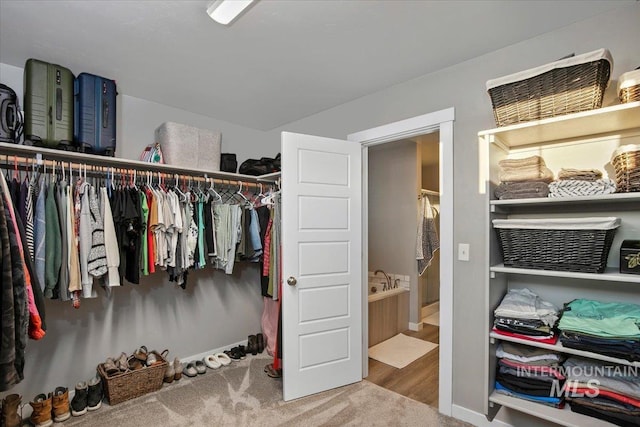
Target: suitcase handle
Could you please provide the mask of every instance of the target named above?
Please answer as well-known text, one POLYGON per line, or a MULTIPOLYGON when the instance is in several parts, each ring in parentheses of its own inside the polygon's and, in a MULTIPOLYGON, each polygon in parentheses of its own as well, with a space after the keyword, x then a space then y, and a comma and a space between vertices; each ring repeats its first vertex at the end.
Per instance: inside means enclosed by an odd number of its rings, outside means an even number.
POLYGON ((62 89, 57 87, 56 92, 56 120, 61 122, 62 118, 62 89))
POLYGON ((49 118, 49 124, 51 125, 53 120, 52 117, 53 117, 52 114, 53 116, 52 110, 52 106, 49 106, 48 116, 49 118))
POLYGON ((8 130, 13 131, 15 131, 17 122, 16 111, 15 105, 7 105, 5 116, 7 125, 8 126, 8 130))
POLYGON ((106 99, 103 99, 103 103, 102 108, 103 106, 102 117, 102 127, 107 129, 108 125, 109 105, 108 101, 106 101, 106 99))

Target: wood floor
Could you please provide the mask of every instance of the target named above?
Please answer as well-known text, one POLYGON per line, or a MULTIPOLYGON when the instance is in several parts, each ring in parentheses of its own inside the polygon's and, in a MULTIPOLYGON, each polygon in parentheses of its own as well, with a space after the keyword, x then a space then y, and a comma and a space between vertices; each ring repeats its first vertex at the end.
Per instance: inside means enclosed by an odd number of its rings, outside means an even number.
MULTIPOLYGON (((400 369, 369 358, 369 376, 365 379, 387 389, 436 408, 438 407, 439 350, 434 350, 405 367, 400 369)), ((404 331, 403 334, 431 342, 439 344, 439 326, 424 324, 424 328, 420 331, 404 331)))

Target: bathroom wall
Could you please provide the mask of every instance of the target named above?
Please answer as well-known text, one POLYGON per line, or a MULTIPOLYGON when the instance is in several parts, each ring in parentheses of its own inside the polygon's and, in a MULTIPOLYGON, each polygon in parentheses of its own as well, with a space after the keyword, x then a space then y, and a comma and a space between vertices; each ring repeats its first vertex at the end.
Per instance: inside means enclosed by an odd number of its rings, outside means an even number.
POLYGON ((369 228, 369 270, 373 271, 381 269, 388 273, 409 275, 411 294, 410 320, 418 317, 417 290, 417 271, 415 251, 417 223, 416 203, 418 191, 418 175, 417 146, 414 141, 402 141, 379 145, 369 149, 369 228))

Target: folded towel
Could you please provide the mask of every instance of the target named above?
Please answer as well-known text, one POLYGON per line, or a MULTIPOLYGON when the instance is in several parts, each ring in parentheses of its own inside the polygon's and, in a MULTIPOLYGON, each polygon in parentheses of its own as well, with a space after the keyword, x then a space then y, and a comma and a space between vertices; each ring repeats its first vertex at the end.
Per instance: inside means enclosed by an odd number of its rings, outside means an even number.
POLYGON ((499 162, 499 166, 504 169, 511 168, 518 168, 530 166, 536 166, 541 167, 546 165, 543 158, 539 156, 535 155, 530 157, 521 159, 504 159, 499 162))
POLYGON ((593 181, 579 180, 565 180, 555 181, 549 184, 549 197, 567 197, 586 196, 612 194, 616 192, 616 183, 610 179, 606 178, 593 181))
POLYGON ((602 178, 602 172, 596 169, 582 169, 584 170, 576 169, 568 169, 562 168, 558 174, 558 180, 573 180, 594 181, 602 178))
POLYGON ((543 182, 523 181, 525 182, 504 182, 497 186, 494 193, 497 198, 503 200, 508 199, 531 198, 540 198, 547 197, 549 193, 549 187, 547 183, 543 182))
POLYGON ((552 171, 545 166, 538 167, 536 166, 530 166, 517 169, 503 169, 499 175, 500 182, 518 182, 529 181, 544 182, 548 183, 553 181, 554 175, 552 171))

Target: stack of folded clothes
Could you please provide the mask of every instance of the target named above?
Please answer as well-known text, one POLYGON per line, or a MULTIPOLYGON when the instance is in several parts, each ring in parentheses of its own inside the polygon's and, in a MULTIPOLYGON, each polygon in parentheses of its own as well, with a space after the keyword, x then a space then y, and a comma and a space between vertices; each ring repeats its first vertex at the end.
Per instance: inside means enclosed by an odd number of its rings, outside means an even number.
POLYGON ((635 367, 607 364, 601 361, 571 357, 564 364, 563 371, 567 378, 566 389, 568 393, 565 399, 569 402, 572 411, 607 421, 620 426, 640 426, 640 378, 637 374, 640 369, 635 367))
POLYGON ((565 305, 558 327, 561 331, 560 340, 563 346, 583 350, 632 361, 640 361, 640 305, 628 303, 602 302, 585 299, 577 299, 565 305))
POLYGON ((497 393, 503 394, 559 408, 563 407, 564 401, 561 391, 563 390, 565 378, 558 369, 559 364, 562 360, 562 355, 548 350, 520 345, 502 341, 497 348, 498 365, 496 375, 495 389, 497 393))
POLYGON ((606 178, 602 178, 602 172, 596 169, 587 169, 583 170, 577 169, 561 169, 558 175, 558 180, 549 184, 549 197, 564 197, 587 196, 613 194, 616 190, 616 185, 613 180, 606 178))
POLYGON ((558 309, 552 303, 541 300, 536 294, 525 288, 518 290, 510 290, 505 296, 494 312, 494 324, 493 331, 498 334, 544 343, 553 344, 557 343, 557 336, 554 326, 558 318, 558 309))
POLYGON ((554 178, 552 171, 547 168, 543 158, 539 156, 532 156, 524 159, 506 159, 499 162, 501 170, 499 177, 501 182, 495 190, 496 197, 501 200, 510 199, 548 197, 548 185, 554 178))

